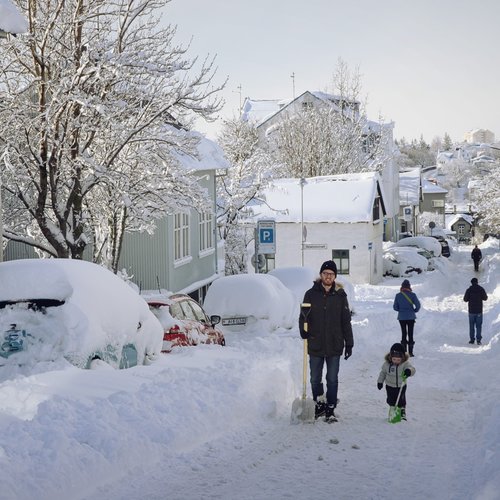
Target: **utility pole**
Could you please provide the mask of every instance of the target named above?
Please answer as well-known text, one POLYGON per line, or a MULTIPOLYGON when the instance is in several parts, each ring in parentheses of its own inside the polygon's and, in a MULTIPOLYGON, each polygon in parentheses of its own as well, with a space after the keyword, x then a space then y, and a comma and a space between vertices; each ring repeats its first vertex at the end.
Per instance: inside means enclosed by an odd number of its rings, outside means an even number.
POLYGON ((295 99, 295 74, 293 71, 291 75, 292 80, 293 94, 293 99, 295 99))

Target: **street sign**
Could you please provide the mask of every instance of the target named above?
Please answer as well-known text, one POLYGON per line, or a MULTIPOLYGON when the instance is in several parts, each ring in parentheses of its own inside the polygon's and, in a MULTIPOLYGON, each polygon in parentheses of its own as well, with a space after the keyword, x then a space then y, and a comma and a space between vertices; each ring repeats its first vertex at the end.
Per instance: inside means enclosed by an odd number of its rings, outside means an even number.
POLYGON ((275 220, 258 220, 257 223, 257 234, 258 242, 257 240, 258 252, 260 254, 276 254, 276 235, 275 220))
POLYGON ((327 249, 327 244, 325 243, 308 243, 304 242, 304 248, 307 249, 327 249))
POLYGON ((373 245, 373 244, 374 243, 370 242, 368 244, 368 250, 370 250, 371 252, 373 245))
POLYGON ((413 213, 412 208, 411 206, 407 207, 404 207, 403 210, 403 217, 404 221, 409 222, 413 221, 412 220, 413 213))

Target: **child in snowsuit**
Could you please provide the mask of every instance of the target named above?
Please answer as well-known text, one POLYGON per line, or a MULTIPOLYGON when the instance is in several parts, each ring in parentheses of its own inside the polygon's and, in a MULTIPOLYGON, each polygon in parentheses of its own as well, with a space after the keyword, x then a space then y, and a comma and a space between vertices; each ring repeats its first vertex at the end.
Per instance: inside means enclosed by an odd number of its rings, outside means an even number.
MULTIPOLYGON (((386 354, 385 359, 378 377, 377 388, 381 390, 385 381, 386 385, 387 399, 388 406, 395 406, 399 391, 402 384, 405 379, 415 374, 416 370, 411 364, 409 360, 409 356, 405 351, 401 343, 396 343, 391 346, 390 352, 386 354)), ((402 419, 406 420, 406 384, 401 391, 401 395, 399 399, 398 406, 401 410, 401 415, 402 419)))

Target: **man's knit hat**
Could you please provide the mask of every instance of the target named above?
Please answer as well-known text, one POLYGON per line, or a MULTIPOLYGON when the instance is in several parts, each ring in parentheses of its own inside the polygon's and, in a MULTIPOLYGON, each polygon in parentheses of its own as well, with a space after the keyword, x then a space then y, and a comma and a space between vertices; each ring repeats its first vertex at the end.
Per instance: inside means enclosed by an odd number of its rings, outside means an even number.
POLYGON ((321 265, 320 271, 320 275, 324 270, 328 270, 333 271, 337 276, 337 267, 334 261, 330 260, 326 261, 321 265))

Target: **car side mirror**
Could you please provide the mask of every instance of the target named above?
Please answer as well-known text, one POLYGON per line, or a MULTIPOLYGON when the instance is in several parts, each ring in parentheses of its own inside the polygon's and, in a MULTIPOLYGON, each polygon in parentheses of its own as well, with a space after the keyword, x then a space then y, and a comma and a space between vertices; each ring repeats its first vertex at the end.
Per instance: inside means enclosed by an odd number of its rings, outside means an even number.
POLYGON ((214 326, 219 323, 220 323, 221 319, 221 316, 217 315, 211 315, 210 317, 210 321, 212 325, 213 326, 214 326))

